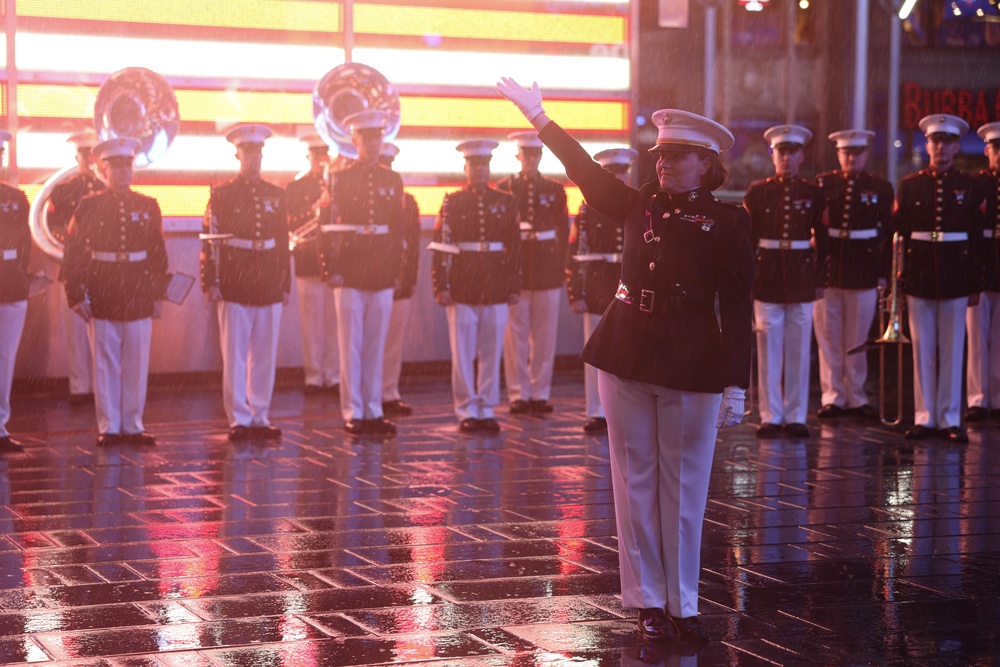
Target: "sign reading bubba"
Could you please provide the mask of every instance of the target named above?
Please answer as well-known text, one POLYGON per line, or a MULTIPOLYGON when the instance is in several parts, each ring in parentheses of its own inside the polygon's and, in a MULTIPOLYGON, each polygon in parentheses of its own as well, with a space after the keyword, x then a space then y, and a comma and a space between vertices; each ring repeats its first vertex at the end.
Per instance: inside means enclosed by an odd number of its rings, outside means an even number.
POLYGON ((905 83, 903 87, 902 114, 901 122, 902 128, 908 130, 917 129, 920 119, 930 114, 948 114, 961 117, 973 128, 1000 119, 1000 89, 989 90, 985 89, 955 88, 933 89, 924 87, 915 83, 905 83))

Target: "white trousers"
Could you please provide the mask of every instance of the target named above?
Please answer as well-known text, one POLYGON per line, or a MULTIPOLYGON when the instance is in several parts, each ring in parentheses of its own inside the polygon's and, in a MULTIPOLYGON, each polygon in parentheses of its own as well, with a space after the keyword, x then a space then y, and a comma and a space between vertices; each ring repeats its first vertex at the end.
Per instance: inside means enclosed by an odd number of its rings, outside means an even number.
POLYGON ((968 297, 943 300, 927 300, 907 295, 907 308, 913 351, 914 375, 914 423, 932 428, 946 428, 960 425, 963 346, 965 331, 965 313, 968 303, 968 297))
POLYGON ((103 434, 127 434, 142 433, 144 429, 142 419, 146 399, 152 327, 152 317, 129 321, 111 321, 94 318, 90 323, 90 334, 93 350, 94 390, 98 431, 103 434))
POLYGON ((9 436, 6 426, 11 414, 10 401, 16 356, 25 321, 27 308, 27 300, 6 303, 0 303, 0 437, 9 436))
POLYGON ((550 399, 555 353, 560 301, 564 290, 556 288, 548 290, 525 290, 520 292, 520 301, 515 305, 509 306, 509 314, 504 345, 504 369, 508 395, 511 402, 518 400, 546 400, 550 399))
POLYGON ((717 433, 715 426, 722 395, 673 390, 646 383, 623 379, 603 371, 597 371, 600 395, 607 416, 613 489, 618 533, 621 583, 623 606, 631 608, 665 608, 670 615, 683 618, 697 615, 702 528, 717 433))
MULTIPOLYGON (((605 417, 604 411, 601 404, 597 379, 598 369, 584 363, 585 399, 586 417, 591 418, 601 418, 605 417)), ((583 314, 584 344, 588 341, 601 319, 603 315, 587 312, 583 314)))
POLYGON ((754 300, 754 311, 757 334, 759 412, 762 424, 805 423, 807 416, 809 384, 810 346, 812 331, 813 302, 783 304, 762 302, 754 300))
POLYGON ((834 405, 841 408, 856 408, 869 403, 865 388, 867 376, 867 357, 866 353, 847 354, 847 351, 866 342, 874 319, 878 297, 876 289, 850 289, 826 288, 822 299, 815 302, 814 315, 814 324, 819 353, 819 375, 822 394, 821 405, 834 405))
POLYGON ((1000 293, 983 291, 980 296, 979 305, 967 307, 966 318, 968 345, 967 380, 967 399, 969 407, 980 407, 992 409, 1000 409, 1000 293))
POLYGON ((401 401, 399 386, 403 356, 403 342, 412 302, 412 298, 394 299, 392 303, 390 321, 385 346, 382 381, 382 401, 401 401))
POLYGON ((338 323, 338 337, 341 366, 341 379, 340 400, 342 416, 345 421, 360 419, 376 419, 382 417, 382 380, 385 344, 391 315, 393 289, 369 291, 343 287, 335 289, 338 323))
POLYGON ((305 384, 322 387, 338 385, 340 380, 339 353, 337 339, 337 322, 334 289, 325 281, 318 277, 296 277, 302 342, 302 354, 305 384))
POLYGON ((250 306, 222 301, 218 305, 218 314, 223 364, 223 401, 230 427, 237 426, 269 426, 268 414, 275 382, 277 349, 282 309, 282 303, 259 306, 250 306))
MULTIPOLYGON (((92 393, 93 389, 92 353, 91 349, 90 330, 88 323, 67 305, 63 310, 64 316, 64 328, 66 340, 67 368, 70 395, 92 393)), ((65 290, 59 290, 63 295, 65 301, 65 290)))
POLYGON ((455 304, 445 308, 448 323, 450 344, 452 355, 452 383, 455 414, 460 421, 467 418, 484 419, 494 417, 494 408, 499 401, 500 367, 504 334, 508 318, 508 304, 480 305, 455 304))

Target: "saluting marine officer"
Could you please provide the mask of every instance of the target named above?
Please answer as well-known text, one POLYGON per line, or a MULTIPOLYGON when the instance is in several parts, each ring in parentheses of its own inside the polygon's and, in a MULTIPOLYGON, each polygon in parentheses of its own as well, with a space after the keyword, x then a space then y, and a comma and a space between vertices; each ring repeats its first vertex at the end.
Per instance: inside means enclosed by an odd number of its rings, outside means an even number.
POLYGON ((968 436, 960 424, 962 363, 966 307, 978 302, 981 281, 979 254, 981 247, 984 198, 975 177, 956 170, 954 163, 961 137, 970 128, 962 118, 946 114, 925 116, 918 125, 927 137, 928 167, 903 179, 897 192, 892 225, 905 240, 906 251, 903 272, 903 291, 906 295, 914 364, 914 426, 906 431, 906 439, 924 439, 938 430, 953 442, 968 443, 968 436))
POLYGON ((331 224, 322 225, 321 248, 324 275, 335 288, 341 367, 340 403, 346 431, 353 434, 368 433, 390 435, 396 432, 395 424, 384 417, 382 405, 382 381, 385 345, 392 308, 393 292, 400 285, 399 273, 402 259, 403 215, 403 184, 400 175, 379 165, 378 160, 388 116, 382 111, 366 110, 344 118, 358 155, 358 161, 332 176, 333 215, 331 224))
POLYGON ((753 244, 757 253, 757 264, 753 289, 757 339, 760 426, 756 432, 759 437, 778 437, 784 433, 793 437, 809 437, 806 427, 813 303, 820 295, 829 237, 823 223, 826 196, 819 187, 799 177, 798 172, 804 160, 804 146, 813 133, 799 125, 778 125, 765 130, 764 138, 769 144, 775 176, 753 183, 745 195, 744 204, 750 214, 753 244))
MULTIPOLYGON (((99 141, 95 132, 89 129, 70 136, 66 141, 76 146, 75 158, 78 166, 77 173, 57 185, 50 193, 46 218, 49 228, 58 239, 63 241, 71 218, 80 200, 89 195, 104 190, 106 186, 95 171, 93 149, 99 141)), ((93 402, 93 375, 91 365, 91 350, 87 324, 68 305, 64 312, 64 326, 66 338, 67 368, 70 395, 69 400, 70 405, 80 405, 93 402)))
POLYGON ((1000 410, 1000 121, 980 126, 977 133, 987 143, 984 150, 989 165, 978 174, 987 207, 983 225, 983 240, 981 258, 983 265, 983 283, 979 303, 968 307, 966 318, 968 341, 967 390, 968 410, 965 414, 965 421, 976 422, 987 420, 990 412, 1000 410))
POLYGON ((821 418, 831 418, 852 414, 871 419, 877 417, 878 411, 869 404, 865 389, 867 358, 865 354, 847 354, 850 350, 866 342, 876 311, 879 285, 885 288, 888 256, 887 234, 891 222, 893 191, 891 183, 865 171, 869 143, 875 133, 867 130, 844 130, 828 135, 835 142, 840 170, 822 174, 816 179, 826 195, 828 208, 829 262, 823 297, 815 303, 814 324, 819 353, 819 375, 822 393, 821 407, 816 414, 821 418))
POLYGON ((293 239, 293 258, 299 309, 305 382, 303 392, 307 396, 324 392, 337 393, 339 389, 339 355, 336 334, 337 321, 333 289, 322 277, 318 238, 321 225, 329 222, 330 208, 329 180, 330 168, 329 147, 318 134, 313 133, 302 139, 308 148, 309 172, 286 185, 289 227, 293 232, 307 225, 314 225, 313 230, 301 238, 293 239))
MULTIPOLYGON (((0 451, 23 451, 22 445, 11 438, 6 428, 11 412, 10 400, 16 355, 23 330, 27 309, 27 299, 29 290, 28 263, 32 243, 29 224, 29 204, 23 191, 0 181, 0 451)), ((0 130, 0 163, 6 148, 6 144, 13 137, 9 132, 0 130)))
POLYGON ((518 145, 517 158, 521 164, 520 174, 500 180, 496 189, 514 196, 520 214, 522 278, 520 300, 510 308, 504 347, 504 370, 511 414, 552 413, 550 398, 560 303, 564 278, 564 260, 568 241, 569 225, 566 195, 562 184, 541 176, 539 170, 543 145, 534 130, 507 135, 518 145))
MULTIPOLYGON (((584 343, 589 339, 605 311, 614 299, 621 271, 623 227, 584 203, 575 219, 570 232, 566 277, 567 291, 572 312, 583 315, 584 343)), ((597 371, 594 367, 584 364, 586 422, 583 427, 586 433, 606 432, 607 424, 597 387, 597 371)), ((598 163, 624 182, 638 154, 631 148, 615 148, 601 151, 593 157, 598 163)))
POLYGON ((168 282, 168 262, 162 230, 161 212, 157 200, 132 191, 133 161, 141 146, 137 139, 115 138, 97 145, 93 150, 101 161, 108 188, 81 200, 70 223, 63 262, 63 270, 68 304, 89 324, 93 349, 95 402, 99 433, 98 446, 118 443, 155 444, 154 436, 144 432, 142 419, 146 397, 153 316, 159 317, 160 300, 164 298, 168 282))
POLYGON ((229 424, 229 440, 244 441, 253 438, 277 440, 282 432, 270 424, 268 415, 274 387, 278 341, 282 308, 290 290, 290 260, 286 201, 283 189, 260 178, 263 143, 273 133, 264 125, 242 125, 230 131, 225 138, 236 146, 236 156, 240 163, 239 176, 213 188, 205 223, 207 233, 231 237, 203 244, 201 284, 208 300, 217 304, 223 367, 223 400, 229 424))
MULTIPOLYGON (((400 270, 400 285, 394 290, 392 308, 383 364, 382 397, 383 414, 389 417, 412 415, 412 407, 402 399, 399 388, 404 340, 418 274, 419 260, 419 245, 421 229, 419 207, 413 195, 404 192, 403 219, 403 258, 400 270)), ((382 145, 379 161, 380 165, 390 170, 400 148, 390 142, 382 145)))
POLYGON ((455 412, 462 432, 498 432, 500 427, 494 415, 494 408, 499 401, 499 370, 509 306, 517 304, 521 278, 519 265, 521 244, 515 199, 489 186, 491 153, 500 144, 491 140, 471 140, 460 144, 455 148, 464 155, 467 184, 462 190, 446 195, 435 225, 432 277, 435 300, 446 309, 452 358, 452 385, 455 412))

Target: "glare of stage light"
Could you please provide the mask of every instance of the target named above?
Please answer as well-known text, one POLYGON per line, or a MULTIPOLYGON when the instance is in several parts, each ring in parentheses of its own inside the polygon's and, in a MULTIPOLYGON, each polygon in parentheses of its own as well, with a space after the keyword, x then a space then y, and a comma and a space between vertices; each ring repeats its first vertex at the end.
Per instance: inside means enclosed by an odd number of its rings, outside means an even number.
POLYGON ((804 10, 808 9, 810 6, 809 0, 800 0, 799 3, 799 7, 804 10))
POLYGON ((917 0, 905 0, 899 11, 898 15, 900 20, 906 20, 909 16, 913 9, 915 5, 917 0))

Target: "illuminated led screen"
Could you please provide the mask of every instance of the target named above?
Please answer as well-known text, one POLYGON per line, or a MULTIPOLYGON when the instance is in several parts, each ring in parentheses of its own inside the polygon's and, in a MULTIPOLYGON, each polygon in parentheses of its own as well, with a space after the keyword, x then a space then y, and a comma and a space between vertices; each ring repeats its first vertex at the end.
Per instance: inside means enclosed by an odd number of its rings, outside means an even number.
MULTIPOLYGON (((513 106, 498 97, 492 87, 502 75, 541 84, 548 113, 576 135, 590 152, 628 144, 630 111, 629 3, 597 0, 496 0, 477 9, 466 3, 420 0, 376 0, 352 3, 349 21, 342 3, 311 0, 229 0, 225 3, 184 0, 17 0, 17 33, 3 36, 13 42, 17 68, 16 109, 9 109, 7 85, 2 86, 4 115, 17 114, 16 172, 30 198, 57 169, 73 163, 73 146, 65 138, 93 123, 94 105, 101 83, 113 72, 128 67, 145 67, 165 77, 175 91, 181 118, 180 132, 165 156, 136 174, 137 189, 158 198, 166 218, 200 218, 212 184, 231 178, 238 166, 233 149, 223 138, 228 127, 247 122, 269 124, 275 133, 263 152, 265 178, 283 186, 307 165, 305 148, 297 139, 312 130, 312 89, 325 72, 344 62, 347 48, 353 60, 373 66, 399 89, 402 122, 395 142, 401 149, 394 166, 418 201, 423 215, 436 215, 443 195, 461 186, 463 159, 454 146, 469 138, 491 138, 502 142, 491 163, 495 179, 520 169, 507 133, 529 127, 513 106), (352 35, 344 35, 344 25, 353 25, 352 35)), ((566 179, 558 162, 547 152, 540 169, 556 178, 566 179)), ((579 191, 568 188, 573 211, 579 206, 579 191)))

